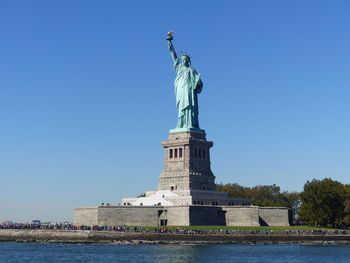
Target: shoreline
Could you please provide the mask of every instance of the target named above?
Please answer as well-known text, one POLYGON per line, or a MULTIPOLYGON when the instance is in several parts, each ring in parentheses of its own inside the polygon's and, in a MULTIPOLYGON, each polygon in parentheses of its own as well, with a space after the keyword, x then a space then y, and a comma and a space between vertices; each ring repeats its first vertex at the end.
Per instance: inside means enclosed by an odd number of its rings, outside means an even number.
POLYGON ((0 242, 15 242, 30 243, 34 242, 41 243, 54 243, 77 244, 350 244, 350 235, 288 235, 284 234, 254 235, 249 234, 245 235, 223 234, 192 234, 170 233, 138 232, 92 231, 94 230, 35 230, 13 229, 0 229, 0 242))

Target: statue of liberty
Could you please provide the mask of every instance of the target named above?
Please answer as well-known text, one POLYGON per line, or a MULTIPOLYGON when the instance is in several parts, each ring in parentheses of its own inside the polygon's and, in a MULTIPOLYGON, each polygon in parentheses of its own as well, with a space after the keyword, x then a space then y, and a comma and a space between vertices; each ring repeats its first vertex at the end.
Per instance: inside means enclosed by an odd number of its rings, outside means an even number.
POLYGON ((203 130, 199 129, 198 110, 198 102, 197 95, 201 92, 203 85, 200 76, 196 71, 191 65, 191 61, 189 55, 185 54, 181 54, 179 59, 172 43, 173 38, 172 36, 172 32, 169 32, 167 37, 169 50, 170 50, 172 58, 174 62, 174 67, 176 74, 175 83, 174 81, 175 88, 176 104, 178 112, 178 116, 176 129, 171 130, 171 132, 191 131, 204 132, 203 130))

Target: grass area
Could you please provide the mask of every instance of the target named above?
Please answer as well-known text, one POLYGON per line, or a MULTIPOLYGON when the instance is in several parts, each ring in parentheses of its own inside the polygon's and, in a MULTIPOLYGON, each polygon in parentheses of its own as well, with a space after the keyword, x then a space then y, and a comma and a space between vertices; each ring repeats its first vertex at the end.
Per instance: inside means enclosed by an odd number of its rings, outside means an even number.
MULTIPOLYGON (((176 228, 190 230, 202 230, 215 231, 219 231, 220 229, 224 231, 228 230, 232 231, 234 230, 239 231, 237 230, 244 231, 253 231, 251 230, 257 231, 255 230, 263 231, 268 230, 266 231, 280 232, 284 232, 287 230, 297 231, 297 230, 301 231, 324 230, 331 231, 338 230, 333 228, 328 228, 322 227, 320 228, 308 226, 255 226, 202 226, 168 226, 167 229, 170 230, 176 230, 176 228)), ((157 227, 143 227, 144 229, 147 228, 160 228, 159 226, 157 227)))

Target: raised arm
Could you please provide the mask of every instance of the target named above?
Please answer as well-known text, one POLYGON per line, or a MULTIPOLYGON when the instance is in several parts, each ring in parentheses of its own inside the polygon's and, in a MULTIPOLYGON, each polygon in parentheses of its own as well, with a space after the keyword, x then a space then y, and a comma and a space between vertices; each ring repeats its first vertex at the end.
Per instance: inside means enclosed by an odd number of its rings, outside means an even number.
POLYGON ((175 63, 177 59, 177 55, 175 51, 174 47, 171 41, 172 40, 168 40, 168 46, 171 53, 172 58, 174 62, 175 63))

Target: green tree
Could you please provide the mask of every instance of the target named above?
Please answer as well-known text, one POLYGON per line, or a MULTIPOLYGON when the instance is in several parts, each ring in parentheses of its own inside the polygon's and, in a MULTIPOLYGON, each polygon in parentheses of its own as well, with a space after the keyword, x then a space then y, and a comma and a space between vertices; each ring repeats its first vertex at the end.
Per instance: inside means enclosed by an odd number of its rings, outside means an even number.
POLYGON ((283 196, 282 192, 281 194, 280 187, 275 185, 260 185, 253 187, 249 190, 249 196, 252 201, 254 205, 263 206, 285 206, 287 202, 285 196, 283 196))
POLYGON ((344 212, 345 190, 343 185, 339 182, 333 180, 329 178, 326 178, 322 180, 318 180, 314 179, 311 181, 307 181, 304 186, 304 190, 301 194, 301 202, 300 213, 301 219, 305 222, 309 224, 313 224, 316 226, 326 226, 330 224, 334 226, 336 224, 341 224, 344 212))
POLYGON ((245 187, 236 183, 234 184, 217 184, 217 191, 227 192, 231 198, 246 198, 252 201, 253 205, 262 206, 278 206, 291 208, 296 210, 300 204, 300 200, 299 193, 295 192, 290 193, 286 191, 281 193, 280 187, 275 185, 260 185, 252 187, 245 187))
POLYGON ((348 184, 344 186, 345 192, 344 209, 344 215, 342 223, 348 226, 350 226, 350 184, 348 184))
POLYGON ((293 216, 294 220, 298 221, 300 212, 301 201, 300 194, 299 192, 283 192, 283 194, 285 197, 287 201, 287 202, 284 206, 288 207, 288 208, 292 209, 293 216))
POLYGON ((217 184, 216 187, 217 191, 230 193, 229 194, 230 197, 243 198, 249 198, 249 194, 248 192, 249 188, 247 187, 242 186, 236 183, 232 184, 224 184, 220 183, 222 184, 217 184))

